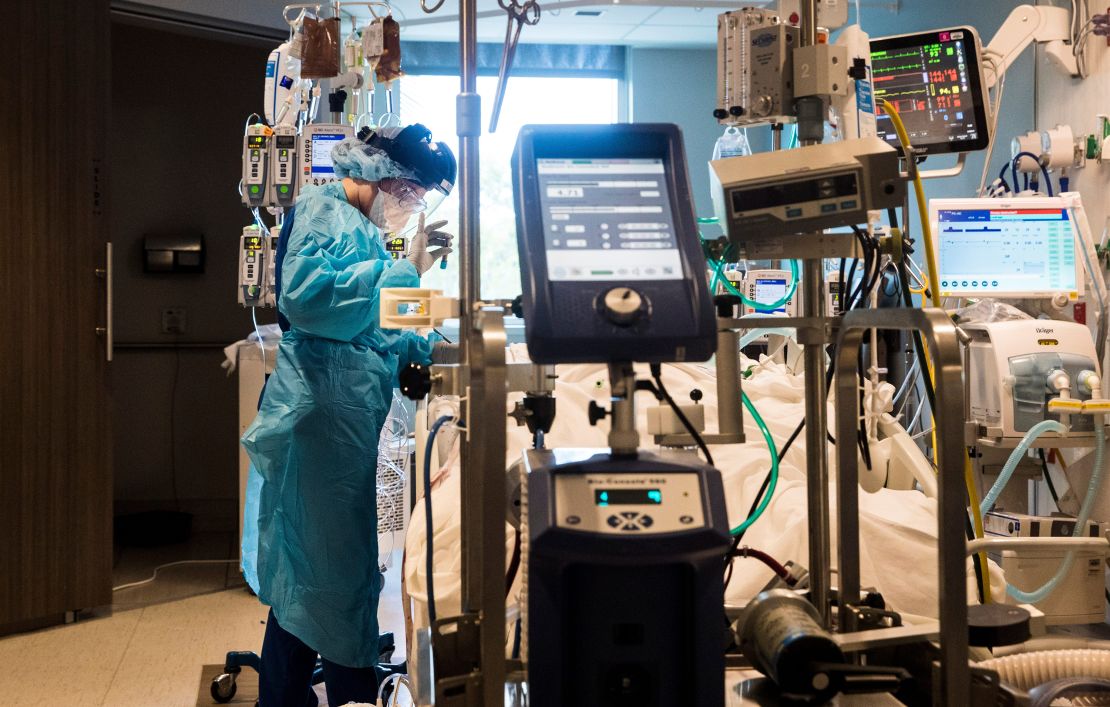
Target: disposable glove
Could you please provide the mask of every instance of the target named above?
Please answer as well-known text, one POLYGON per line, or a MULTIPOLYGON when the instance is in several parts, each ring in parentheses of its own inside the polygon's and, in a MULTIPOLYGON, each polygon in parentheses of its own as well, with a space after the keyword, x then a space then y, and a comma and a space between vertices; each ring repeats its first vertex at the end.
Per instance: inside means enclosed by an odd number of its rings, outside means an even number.
POLYGON ((447 224, 446 219, 425 225, 425 215, 420 213, 418 229, 412 239, 407 257, 420 275, 424 274, 432 268, 436 261, 444 257, 453 251, 451 244, 453 238, 451 234, 437 230, 447 224))

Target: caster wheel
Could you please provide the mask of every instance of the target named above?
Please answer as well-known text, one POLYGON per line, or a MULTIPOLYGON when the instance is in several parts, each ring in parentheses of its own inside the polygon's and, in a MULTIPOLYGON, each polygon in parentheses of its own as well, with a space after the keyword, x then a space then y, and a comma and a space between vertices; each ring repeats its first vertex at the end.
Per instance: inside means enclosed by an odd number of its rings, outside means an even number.
POLYGON ((237 687, 234 675, 225 673, 215 678, 214 678, 210 686, 210 692, 211 696, 215 702, 223 704, 231 701, 236 693, 237 687))

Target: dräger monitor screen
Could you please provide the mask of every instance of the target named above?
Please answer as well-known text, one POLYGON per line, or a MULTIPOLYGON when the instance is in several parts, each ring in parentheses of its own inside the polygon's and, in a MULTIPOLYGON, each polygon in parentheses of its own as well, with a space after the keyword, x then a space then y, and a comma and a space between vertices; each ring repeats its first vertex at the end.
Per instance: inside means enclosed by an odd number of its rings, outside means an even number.
POLYGON ((996 208, 980 209, 939 210, 937 214, 940 290, 941 295, 986 296, 1065 292, 1071 294, 1078 291, 1075 236, 1068 210, 1057 208, 996 208))
POLYGON ((313 134, 312 139, 312 156, 311 169, 314 174, 326 173, 331 174, 335 172, 331 155, 332 148, 346 136, 340 134, 313 134))
POLYGON ((537 158, 537 168, 548 274, 550 281, 610 281, 677 280, 683 277, 681 256, 678 249, 663 159, 581 159, 537 158))
POLYGON ((963 152, 984 149, 988 143, 988 128, 981 86, 976 41, 971 31, 957 29, 909 36, 878 39, 871 43, 872 73, 879 136, 897 148, 900 144, 890 117, 881 110, 880 100, 885 99, 895 106, 904 124, 912 145, 926 153, 963 152))

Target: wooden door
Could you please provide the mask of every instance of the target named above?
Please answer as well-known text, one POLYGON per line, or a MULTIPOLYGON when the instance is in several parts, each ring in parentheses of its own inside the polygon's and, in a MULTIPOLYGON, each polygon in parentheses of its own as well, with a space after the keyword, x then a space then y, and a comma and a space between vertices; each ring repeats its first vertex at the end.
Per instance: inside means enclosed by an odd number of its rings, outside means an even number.
POLYGON ((106 278, 95 273, 105 266, 107 235, 107 157, 105 153, 109 98, 109 0, 18 0, 6 5, 0 32, 6 67, 0 74, 0 634, 59 621, 67 612, 111 602, 112 479, 105 333, 96 330, 106 327, 106 278))

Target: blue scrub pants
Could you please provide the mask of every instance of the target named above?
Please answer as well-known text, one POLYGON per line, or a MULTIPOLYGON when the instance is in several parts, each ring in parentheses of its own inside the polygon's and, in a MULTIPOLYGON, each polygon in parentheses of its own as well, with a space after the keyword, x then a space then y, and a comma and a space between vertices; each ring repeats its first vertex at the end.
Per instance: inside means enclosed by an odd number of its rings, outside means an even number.
MULTIPOLYGON (((259 679, 259 707, 316 707, 317 700, 311 688, 311 681, 318 653, 280 626, 271 610, 269 614, 264 638, 259 679)), ((379 683, 374 667, 350 668, 322 659, 322 667, 329 705, 344 705, 350 702, 375 704, 379 683)))

